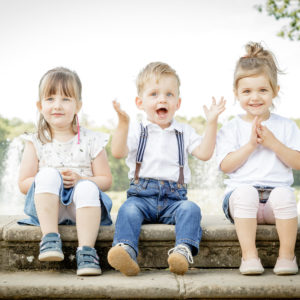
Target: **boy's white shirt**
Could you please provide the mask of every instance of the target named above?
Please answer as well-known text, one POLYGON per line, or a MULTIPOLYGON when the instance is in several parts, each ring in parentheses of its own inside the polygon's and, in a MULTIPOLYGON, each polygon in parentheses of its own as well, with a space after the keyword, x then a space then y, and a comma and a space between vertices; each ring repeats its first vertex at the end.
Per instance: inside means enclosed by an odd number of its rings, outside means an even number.
POLYGON ((78 145, 78 138, 77 134, 67 142, 60 142, 54 139, 52 142, 43 144, 37 139, 37 133, 22 135, 22 138, 33 143, 39 162, 39 169, 46 167, 53 167, 60 171, 68 169, 73 171, 82 176, 93 176, 92 167, 92 162, 96 157, 104 148, 108 142, 109 138, 108 134, 99 132, 95 132, 82 127, 80 127, 80 142, 78 145))
MULTIPOLYGON (((281 186, 291 186, 293 182, 293 176, 292 169, 286 166, 277 156, 274 152, 260 145, 259 145, 242 166, 232 173, 228 174, 229 178, 224 181, 227 186, 225 193, 230 191, 243 184, 270 186, 276 187, 281 186)), ((217 136, 217 162, 219 166, 226 155, 237 150, 248 142, 251 134, 252 123, 244 121, 241 116, 237 116, 222 127, 217 136)), ((270 118, 262 122, 262 125, 266 126, 274 135, 278 140, 286 146, 294 150, 300 151, 300 131, 295 122, 291 120, 276 114, 270 114, 270 118)))
MULTIPOLYGON (((148 128, 148 137, 143 160, 139 174, 139 177, 144 178, 149 178, 161 180, 168 180, 177 182, 179 175, 179 166, 178 145, 175 133, 175 129, 184 133, 184 181, 186 184, 190 182, 191 174, 188 164, 188 152, 190 155, 196 147, 201 144, 202 138, 201 136, 197 134, 194 128, 187 124, 177 122, 176 120, 172 120, 171 124, 168 128, 164 129, 153 123, 147 120, 142 122, 143 126, 148 128)), ((134 122, 136 123, 130 123, 127 144, 129 152, 125 162, 130 169, 128 175, 130 179, 134 178, 134 174, 136 165, 136 155, 141 131, 140 127, 140 123, 134 122)))

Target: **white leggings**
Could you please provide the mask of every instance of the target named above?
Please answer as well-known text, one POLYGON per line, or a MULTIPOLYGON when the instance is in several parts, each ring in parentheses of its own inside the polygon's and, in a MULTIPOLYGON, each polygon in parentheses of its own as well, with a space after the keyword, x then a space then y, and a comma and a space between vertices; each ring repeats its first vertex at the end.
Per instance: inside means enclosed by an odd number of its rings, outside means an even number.
POLYGON ((259 202, 259 198, 258 191, 252 186, 248 185, 244 185, 235 189, 231 195, 229 201, 229 209, 231 217, 244 218, 257 218, 258 224, 275 224, 275 219, 290 219, 294 218, 298 216, 297 209, 296 198, 294 192, 290 188, 282 187, 278 187, 273 189, 270 194, 268 200, 265 204, 259 202))
MULTIPOLYGON (((77 183, 75 187, 71 204, 67 206, 63 205, 59 200, 59 222, 60 222, 66 219, 69 219, 76 222, 76 209, 84 207, 100 207, 101 205, 99 198, 99 191, 97 187, 93 182, 86 180, 77 183)), ((61 184, 61 178, 57 170, 53 168, 42 168, 37 174, 35 178, 35 194, 47 193, 54 194, 59 196, 59 192, 61 184)))

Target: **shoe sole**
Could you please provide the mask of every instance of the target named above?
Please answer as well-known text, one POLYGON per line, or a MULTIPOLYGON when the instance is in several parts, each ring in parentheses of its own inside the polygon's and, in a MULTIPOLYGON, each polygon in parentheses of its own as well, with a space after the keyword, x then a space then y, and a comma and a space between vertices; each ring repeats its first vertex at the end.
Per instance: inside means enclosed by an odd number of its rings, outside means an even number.
POLYGON ((127 276, 133 276, 137 275, 140 271, 140 269, 138 265, 130 256, 125 249, 120 246, 115 246, 109 250, 107 258, 109 263, 114 269, 118 270, 122 273, 127 276))
POLYGON ((283 270, 279 271, 272 271, 277 275, 296 275, 298 273, 298 269, 297 271, 286 270, 283 270))
POLYGON ((169 255, 168 262, 170 271, 178 275, 184 275, 187 271, 189 266, 187 261, 185 257, 182 255, 178 253, 173 253, 169 255))
POLYGON ((76 274, 79 276, 86 276, 101 275, 102 273, 101 269, 91 268, 81 268, 83 269, 78 269, 76 274))
POLYGON ((39 258, 38 256, 39 261, 62 261, 64 258, 64 254, 57 251, 49 251, 39 254, 39 258))
POLYGON ((245 272, 239 272, 243 275, 260 275, 264 272, 258 271, 249 271, 245 272))
POLYGON ((265 271, 263 270, 248 270, 246 271, 241 271, 239 272, 243 275, 260 275, 265 271))

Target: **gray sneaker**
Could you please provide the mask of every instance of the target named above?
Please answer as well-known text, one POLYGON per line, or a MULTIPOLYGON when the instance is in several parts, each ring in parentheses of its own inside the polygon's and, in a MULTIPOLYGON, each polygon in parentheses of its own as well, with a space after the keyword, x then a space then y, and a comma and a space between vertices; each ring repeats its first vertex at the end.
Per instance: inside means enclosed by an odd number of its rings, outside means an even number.
POLYGON ((183 275, 187 272, 189 265, 189 263, 193 263, 193 258, 190 250, 187 246, 183 244, 180 244, 175 247, 169 250, 168 253, 169 257, 168 258, 168 262, 171 273, 172 272, 178 275, 183 275))
POLYGON ((38 259, 41 261, 61 261, 64 259, 64 255, 62 251, 62 242, 59 234, 57 233, 48 233, 43 237, 41 242, 40 243, 40 251, 38 259))
POLYGON ((99 258, 95 249, 88 246, 85 246, 78 248, 76 252, 77 268, 77 275, 81 276, 94 275, 99 275, 101 274, 101 270, 99 262, 99 258))
POLYGON ((119 271, 127 276, 133 276, 137 275, 140 271, 139 265, 138 264, 135 250, 130 246, 126 244, 122 243, 119 243, 113 247, 109 250, 107 258, 109 263, 114 269, 119 270, 119 271))

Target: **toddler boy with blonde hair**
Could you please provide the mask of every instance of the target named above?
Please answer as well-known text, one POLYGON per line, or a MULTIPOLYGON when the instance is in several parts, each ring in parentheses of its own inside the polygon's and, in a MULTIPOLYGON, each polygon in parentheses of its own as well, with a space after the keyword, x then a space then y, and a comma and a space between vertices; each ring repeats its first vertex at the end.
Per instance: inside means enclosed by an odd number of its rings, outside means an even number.
POLYGON ((130 187, 127 193, 127 199, 119 209, 115 230, 113 245, 108 254, 108 261, 111 266, 128 276, 138 274, 140 270, 137 262, 138 248, 138 241, 142 224, 152 223, 175 224, 176 240, 175 247, 169 250, 168 264, 171 272, 182 275, 188 270, 189 263, 193 263, 193 257, 198 253, 202 232, 200 224, 201 218, 201 212, 199 206, 187 199, 186 195, 191 173, 188 164, 188 152, 201 160, 210 160, 214 150, 216 137, 218 116, 225 108, 225 100, 221 99, 217 105, 214 98, 210 108, 203 106, 207 119, 207 126, 204 137, 199 136, 190 125, 177 122, 173 117, 181 104, 179 93, 180 80, 175 70, 165 63, 155 62, 147 65, 139 74, 137 80, 137 87, 138 95, 135 100, 138 108, 146 112, 147 121, 129 126, 129 116, 120 108, 120 104, 114 101, 113 105, 118 115, 119 122, 112 140, 112 155, 117 158, 127 157, 126 162, 129 168, 130 187))

